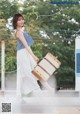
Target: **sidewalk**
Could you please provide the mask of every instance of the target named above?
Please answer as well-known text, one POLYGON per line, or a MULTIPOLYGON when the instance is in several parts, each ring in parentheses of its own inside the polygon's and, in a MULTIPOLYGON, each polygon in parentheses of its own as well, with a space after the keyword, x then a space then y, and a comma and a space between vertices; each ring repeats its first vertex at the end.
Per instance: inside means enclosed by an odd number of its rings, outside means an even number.
MULTIPOLYGON (((20 98, 16 98, 15 93, 15 91, 11 92, 11 94, 8 90, 4 95, 0 95, 0 113, 2 113, 2 103, 11 103, 11 110, 11 114, 80 114, 80 98, 78 93, 72 90, 73 91, 66 90, 68 91, 63 90, 65 91, 62 90, 60 91, 55 94, 52 92, 51 94, 46 91, 43 91, 41 94, 38 92, 33 93, 33 97, 29 96, 31 97, 25 97, 21 99, 20 98)), ((9 114, 10 114, 10 112, 8 113, 9 114)))

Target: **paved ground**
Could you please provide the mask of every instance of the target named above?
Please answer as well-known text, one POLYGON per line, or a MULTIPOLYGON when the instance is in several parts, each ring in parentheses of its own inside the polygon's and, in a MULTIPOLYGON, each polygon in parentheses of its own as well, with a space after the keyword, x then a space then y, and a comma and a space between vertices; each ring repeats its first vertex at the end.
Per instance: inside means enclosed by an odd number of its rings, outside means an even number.
POLYGON ((2 103, 11 103, 11 114, 80 114, 80 98, 78 93, 74 91, 60 91, 54 94, 55 93, 51 93, 51 94, 46 91, 45 91, 41 93, 37 92, 33 93, 32 98, 31 96, 25 97, 24 96, 21 100, 18 96, 18 99, 15 95, 15 91, 11 92, 7 91, 7 92, 4 93, 6 94, 1 94, 0 97, 0 113, 2 113, 2 103))
POLYGON ((80 114, 80 97, 79 93, 74 91, 75 90, 64 90, 56 92, 57 93, 52 92, 52 93, 46 91, 40 92, 42 93, 35 91, 37 92, 35 92, 27 97, 22 98, 22 99, 18 97, 17 99, 15 91, 16 85, 16 76, 14 74, 12 75, 10 73, 10 77, 8 74, 8 77, 6 79, 6 90, 4 94, 2 93, 4 92, 0 92, 0 114, 80 114), (11 103, 11 112, 3 113, 2 112, 2 103, 11 103), (13 76, 14 75, 14 78, 13 76))

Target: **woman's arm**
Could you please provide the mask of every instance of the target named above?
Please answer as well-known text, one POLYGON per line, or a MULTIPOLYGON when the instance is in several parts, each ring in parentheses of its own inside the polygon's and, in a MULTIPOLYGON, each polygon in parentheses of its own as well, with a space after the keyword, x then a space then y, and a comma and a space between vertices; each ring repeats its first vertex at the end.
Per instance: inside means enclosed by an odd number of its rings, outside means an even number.
POLYGON ((34 59, 34 60, 38 62, 39 60, 39 58, 35 56, 33 52, 26 42, 26 41, 21 31, 17 31, 16 36, 17 37, 19 38, 25 47, 34 59))

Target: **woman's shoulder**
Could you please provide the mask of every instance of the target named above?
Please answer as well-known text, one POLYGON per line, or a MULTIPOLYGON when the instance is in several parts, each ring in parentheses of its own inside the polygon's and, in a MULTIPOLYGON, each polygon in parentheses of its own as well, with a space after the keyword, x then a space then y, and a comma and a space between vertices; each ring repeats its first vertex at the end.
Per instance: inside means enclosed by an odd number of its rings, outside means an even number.
POLYGON ((21 30, 16 30, 15 34, 16 38, 20 36, 21 35, 23 35, 23 31, 21 30))
POLYGON ((16 33, 21 33, 25 31, 20 30, 16 30, 16 33))

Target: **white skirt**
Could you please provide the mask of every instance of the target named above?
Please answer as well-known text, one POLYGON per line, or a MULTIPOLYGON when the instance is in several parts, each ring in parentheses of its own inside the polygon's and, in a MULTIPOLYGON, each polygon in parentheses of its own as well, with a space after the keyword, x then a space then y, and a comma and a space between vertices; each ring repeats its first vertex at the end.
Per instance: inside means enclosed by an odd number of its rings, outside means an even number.
POLYGON ((22 94, 26 95, 31 92, 37 89, 41 89, 40 88, 37 82, 38 79, 33 75, 31 71, 32 71, 32 70, 37 64, 37 63, 30 54, 25 47, 24 49, 18 50, 17 53, 17 89, 16 90, 17 96, 21 96, 22 94))

